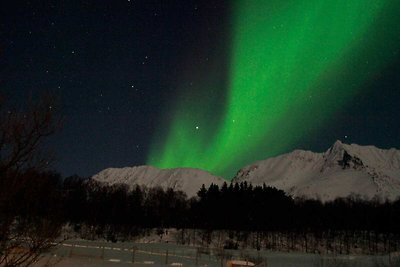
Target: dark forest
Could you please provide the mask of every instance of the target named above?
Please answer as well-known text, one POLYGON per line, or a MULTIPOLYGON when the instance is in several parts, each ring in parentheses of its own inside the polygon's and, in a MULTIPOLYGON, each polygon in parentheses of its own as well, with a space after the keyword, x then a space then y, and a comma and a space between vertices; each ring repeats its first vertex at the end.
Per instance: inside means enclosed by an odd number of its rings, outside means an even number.
POLYGON ((131 190, 127 185, 119 184, 109 186, 95 181, 74 176, 62 180, 57 173, 32 173, 25 173, 26 181, 18 194, 9 203, 10 209, 4 210, 14 217, 26 222, 45 220, 57 225, 68 225, 83 238, 90 239, 104 238, 109 241, 129 240, 155 229, 161 234, 166 229, 177 228, 181 233, 182 237, 178 242, 194 245, 209 246, 216 233, 225 232, 227 237, 223 243, 224 248, 235 249, 245 245, 260 249, 271 249, 291 251, 299 250, 316 253, 349 253, 357 251, 370 254, 385 253, 398 250, 400 243, 400 200, 392 202, 377 199, 365 200, 355 196, 324 202, 315 199, 293 198, 281 190, 266 186, 253 186, 246 183, 225 184, 221 187, 213 185, 199 189, 197 197, 188 199, 184 193, 170 189, 135 187, 131 190), (196 234, 201 241, 190 241, 196 234))

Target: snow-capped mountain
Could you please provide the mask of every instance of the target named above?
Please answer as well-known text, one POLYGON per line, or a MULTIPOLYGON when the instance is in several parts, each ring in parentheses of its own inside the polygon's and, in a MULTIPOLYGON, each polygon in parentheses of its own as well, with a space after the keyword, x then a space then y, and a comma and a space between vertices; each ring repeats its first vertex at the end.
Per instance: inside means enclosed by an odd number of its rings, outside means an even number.
MULTIPOLYGON (((300 150, 296 150, 290 153, 256 162, 241 169, 234 178, 232 182, 241 182, 245 181, 254 185, 260 185, 264 184, 281 189, 294 196, 302 196, 314 198, 318 197, 322 200, 330 200, 339 197, 346 197, 353 194, 368 198, 376 196, 393 200, 400 197, 400 150, 392 149, 385 150, 372 146, 361 146, 354 144, 345 144, 340 141, 336 141, 333 146, 323 153, 300 150)), ((116 168, 105 169, 92 177, 92 179, 110 184, 123 183, 133 186, 137 184, 149 187, 159 186, 183 191, 190 197, 195 196, 203 184, 207 187, 212 183, 222 185, 225 180, 200 169, 185 168, 167 169, 160 169, 150 166, 140 166, 136 167, 116 168)))
POLYGON ((170 188, 182 191, 186 193, 188 197, 195 196, 203 184, 207 187, 212 183, 219 185, 222 185, 225 180, 200 169, 187 168, 165 169, 160 169, 150 166, 139 166, 135 167, 115 168, 108 168, 93 176, 92 179, 109 184, 124 183, 131 186, 138 185, 149 187, 159 186, 165 189, 170 188))
POLYGON ((329 200, 339 197, 344 197, 354 194, 369 198, 376 196, 393 200, 400 196, 400 150, 392 149, 386 150, 377 148, 373 146, 361 146, 354 144, 344 144, 337 140, 333 146, 323 153, 315 153, 310 151, 296 150, 290 153, 256 162, 241 169, 232 181, 239 182, 246 181, 254 185, 266 184, 283 190, 294 196, 317 197, 323 200, 329 200))

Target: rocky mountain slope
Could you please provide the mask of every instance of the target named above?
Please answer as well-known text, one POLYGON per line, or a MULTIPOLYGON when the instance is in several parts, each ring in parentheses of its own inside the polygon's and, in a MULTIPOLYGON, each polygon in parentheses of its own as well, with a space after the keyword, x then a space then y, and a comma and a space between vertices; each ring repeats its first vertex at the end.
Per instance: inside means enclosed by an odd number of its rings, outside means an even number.
POLYGON ((323 200, 329 200, 339 197, 345 197, 351 194, 356 194, 370 199, 376 195, 382 198, 394 199, 400 196, 400 151, 395 149, 384 150, 371 146, 361 146, 354 144, 349 145, 338 141, 324 153, 315 153, 310 151, 296 150, 290 153, 256 162, 241 169, 234 178, 234 182, 246 181, 254 185, 266 184, 284 190, 294 196, 318 197, 323 200))

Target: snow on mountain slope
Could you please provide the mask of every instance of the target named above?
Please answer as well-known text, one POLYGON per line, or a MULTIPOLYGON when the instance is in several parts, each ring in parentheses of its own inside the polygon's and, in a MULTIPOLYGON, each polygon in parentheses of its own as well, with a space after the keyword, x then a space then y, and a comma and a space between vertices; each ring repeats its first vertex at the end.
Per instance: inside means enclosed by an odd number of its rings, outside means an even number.
POLYGON ((315 153, 310 151, 296 150, 290 153, 256 162, 241 169, 234 178, 234 182, 246 181, 255 185, 265 184, 279 188, 295 196, 318 197, 324 200, 330 200, 339 197, 345 197, 351 194, 357 194, 363 197, 371 198, 377 195, 383 198, 395 199, 400 196, 400 151, 392 148, 388 150, 380 149, 373 146, 361 146, 354 144, 349 145, 338 141, 324 153, 315 153))
MULTIPOLYGON (((290 153, 256 162, 241 169, 232 181, 239 182, 246 181, 254 185, 266 184, 284 190, 293 196, 318 197, 323 200, 329 200, 339 197, 344 197, 355 194, 368 198, 378 196, 382 198, 395 199, 400 196, 400 150, 392 149, 386 150, 377 148, 373 146, 361 146, 354 144, 348 145, 338 141, 324 153, 315 153, 310 151, 296 150, 290 153)), ((204 183, 207 188, 211 183, 222 185, 225 180, 202 170, 189 168, 161 169, 150 166, 139 166, 137 167, 115 168, 106 169, 91 177, 95 180, 109 184, 124 183, 132 186, 137 184, 149 187, 159 186, 184 191, 189 197, 194 196, 204 183)))
POLYGON ((139 166, 135 167, 115 168, 108 168, 93 176, 92 179, 110 184, 120 183, 124 183, 131 186, 138 185, 149 187, 159 186, 165 189, 167 188, 171 188, 175 190, 180 190, 186 193, 188 197, 195 196, 203 184, 207 187, 212 183, 219 185, 222 185, 225 180, 219 177, 214 176, 207 172, 199 169, 186 168, 166 169, 160 169, 150 166, 139 166))

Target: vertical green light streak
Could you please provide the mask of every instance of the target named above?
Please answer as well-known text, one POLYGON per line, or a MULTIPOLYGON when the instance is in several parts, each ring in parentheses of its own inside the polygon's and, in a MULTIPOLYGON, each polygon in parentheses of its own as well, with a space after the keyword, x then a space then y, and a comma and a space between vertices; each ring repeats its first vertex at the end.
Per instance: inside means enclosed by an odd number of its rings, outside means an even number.
POLYGON ((377 17, 381 15, 388 1, 372 0, 295 0, 291 1, 239 0, 234 2, 231 56, 226 103, 213 103, 211 90, 222 90, 226 88, 212 88, 212 81, 204 84, 204 95, 189 97, 178 104, 165 139, 160 143, 155 143, 149 155, 149 164, 164 168, 179 167, 195 167, 205 169, 220 175, 230 176, 238 168, 255 160, 280 153, 297 141, 312 133, 338 109, 359 92, 362 83, 367 79, 369 71, 380 68, 388 58, 388 53, 384 53, 372 66, 359 63, 381 47, 367 37, 377 17), (214 114, 222 111, 223 116, 222 120, 213 121, 214 114))

